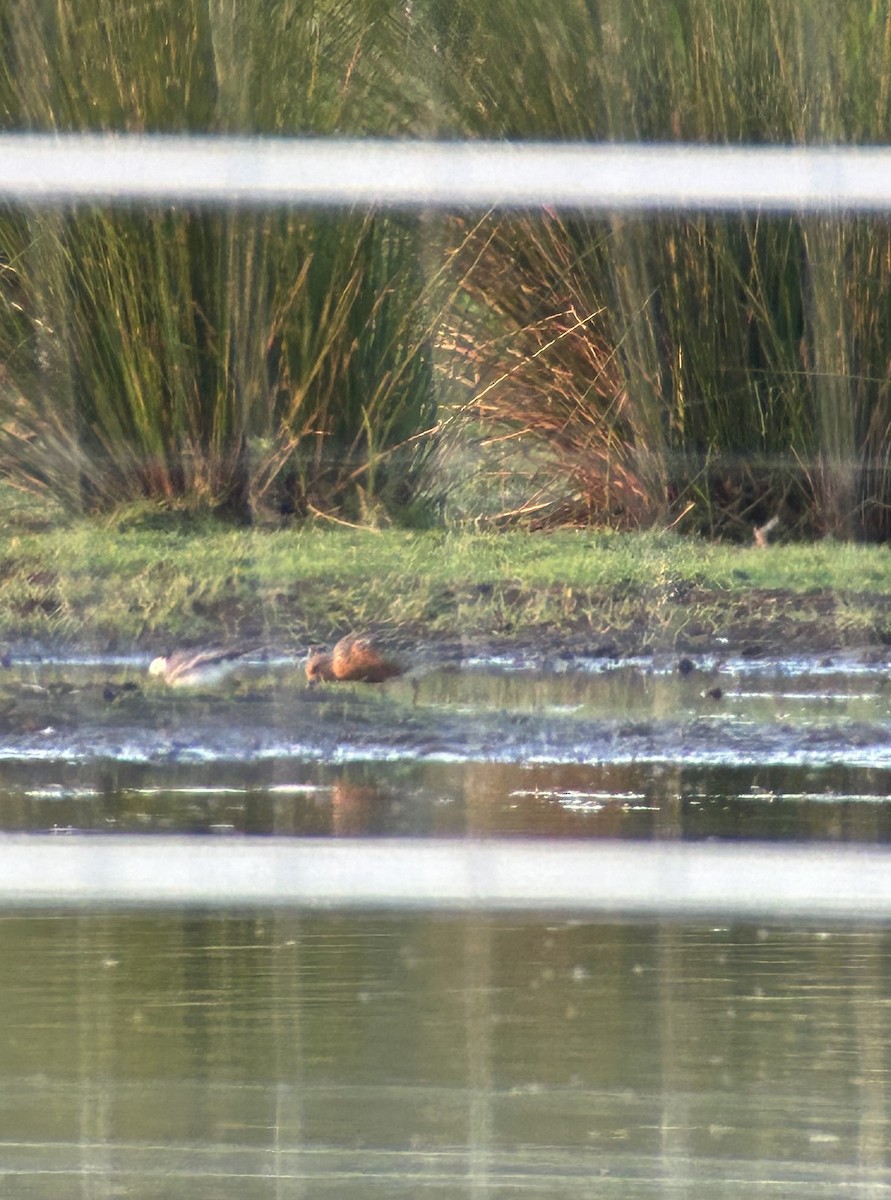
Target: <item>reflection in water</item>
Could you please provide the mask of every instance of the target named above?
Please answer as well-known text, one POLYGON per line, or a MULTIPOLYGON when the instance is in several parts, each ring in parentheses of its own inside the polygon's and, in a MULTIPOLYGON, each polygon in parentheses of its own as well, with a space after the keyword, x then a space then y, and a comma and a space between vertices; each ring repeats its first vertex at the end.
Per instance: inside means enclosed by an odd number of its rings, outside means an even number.
POLYGON ((176 832, 318 836, 451 836, 618 837, 640 839, 743 838, 891 842, 891 772, 884 768, 853 768, 830 762, 820 769, 789 766, 703 766, 695 764, 571 764, 380 762, 338 765, 275 760, 205 764, 133 764, 104 761, 81 763, 63 761, 7 763, 0 774, 0 831, 176 832))
POLYGON ((891 741, 888 734, 891 702, 879 664, 710 662, 683 674, 675 664, 590 662, 552 663, 552 670, 473 667, 430 672, 416 689, 399 679, 379 688, 307 689, 297 663, 247 664, 256 674, 216 693, 176 693, 147 685, 143 664, 66 662, 21 664, 5 674, 0 706, 0 830, 157 831, 304 835, 512 835, 566 837, 680 838, 737 837, 891 841, 891 741), (715 679, 722 685, 719 702, 709 695, 715 679))
POLYGON ((513 920, 298 916, 280 913, 230 917, 105 915, 8 917, 0 923, 2 1063, 0 1170, 26 1183, 29 1198, 68 1196, 79 1180, 90 1196, 207 1197, 593 1196, 691 1196, 878 1195, 891 1186, 884 1160, 888 1136, 888 935, 885 931, 606 924, 513 920))

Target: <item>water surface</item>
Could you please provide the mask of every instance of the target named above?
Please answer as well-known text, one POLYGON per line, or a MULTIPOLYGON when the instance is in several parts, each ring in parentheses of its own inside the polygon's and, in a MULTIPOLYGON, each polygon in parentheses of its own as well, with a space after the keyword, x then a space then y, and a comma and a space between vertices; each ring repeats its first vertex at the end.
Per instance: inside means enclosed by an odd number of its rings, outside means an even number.
POLYGON ((767 662, 745 660, 651 661, 570 660, 542 665, 520 659, 469 663, 380 687, 306 688, 298 660, 253 661, 230 684, 212 692, 176 692, 148 682, 140 659, 61 660, 42 657, 18 663, 0 680, 0 829, 379 835, 476 835, 785 838, 885 841, 890 829, 886 800, 891 792, 891 697, 885 665, 856 659, 767 662))
POLYGON ((891 944, 884 930, 612 924, 500 918, 352 917, 261 913, 206 916, 7 916, 0 924, 5 980, 0 996, 4 1074, 0 1160, 5 1196, 276 1197, 592 1197, 877 1196, 890 1191, 887 994, 891 944))
MULTIPOLYGON (((890 1195, 888 1069, 891 941, 882 927, 583 922, 539 916, 326 914, 294 911, 118 913, 88 910, 0 915, 0 1172, 3 1197, 56 1200, 59 1195, 207 1200, 286 1198, 616 1198, 871 1197, 890 1195)), ((220 692, 178 693, 147 685, 143 660, 34 657, 7 670, 0 681, 0 829, 64 836, 67 831, 173 833, 222 838, 264 835, 705 838, 886 842, 891 832, 891 702, 883 665, 857 659, 836 662, 670 661, 479 662, 384 687, 306 690, 297 661, 258 661, 220 692)))

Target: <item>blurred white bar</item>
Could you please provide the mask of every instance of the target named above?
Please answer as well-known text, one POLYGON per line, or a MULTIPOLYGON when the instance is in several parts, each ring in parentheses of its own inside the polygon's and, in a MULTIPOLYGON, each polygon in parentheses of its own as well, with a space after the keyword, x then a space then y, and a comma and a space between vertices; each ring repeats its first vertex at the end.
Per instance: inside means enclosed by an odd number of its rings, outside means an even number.
POLYGON ((809 847, 754 844, 586 842, 406 839, 306 839, 75 835, 0 835, 0 907, 294 906, 320 909, 462 911, 492 912, 508 910, 650 917, 880 919, 891 917, 891 850, 820 844, 809 847))
POLYGON ((0 199, 31 205, 134 202, 170 204, 435 207, 553 207, 594 212, 685 210, 887 211, 891 206, 891 147, 792 148, 679 145, 468 142, 433 142, 368 139, 185 137, 155 135, 5 134, 0 135, 0 199))

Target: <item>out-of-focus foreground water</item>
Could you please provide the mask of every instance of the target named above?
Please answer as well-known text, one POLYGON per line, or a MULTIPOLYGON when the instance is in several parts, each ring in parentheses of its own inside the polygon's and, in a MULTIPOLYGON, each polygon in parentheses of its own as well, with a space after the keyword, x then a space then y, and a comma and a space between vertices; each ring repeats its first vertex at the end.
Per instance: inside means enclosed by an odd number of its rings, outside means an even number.
POLYGON ((575 922, 520 918, 272 914, 256 912, 219 915, 8 915, 0 924, 2 1086, 0 1160, 4 1197, 239 1197, 596 1197, 877 1196, 888 1191, 889 936, 884 930, 575 922))

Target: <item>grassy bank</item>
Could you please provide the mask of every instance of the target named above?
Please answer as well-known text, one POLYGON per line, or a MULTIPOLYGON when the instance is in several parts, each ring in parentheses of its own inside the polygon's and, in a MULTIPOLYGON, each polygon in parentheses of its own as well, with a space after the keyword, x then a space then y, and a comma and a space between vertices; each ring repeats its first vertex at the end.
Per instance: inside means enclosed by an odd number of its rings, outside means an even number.
POLYGON ((558 531, 548 534, 353 530, 323 525, 286 529, 235 529, 212 522, 152 528, 140 522, 106 525, 85 521, 41 524, 21 517, 0 535, 0 622, 7 642, 28 639, 121 649, 251 637, 294 651, 354 628, 389 626, 410 636, 468 643, 500 642, 609 651, 712 649, 814 649, 885 644, 891 637, 891 557, 884 548, 838 543, 741 548, 672 534, 631 534, 558 531))

